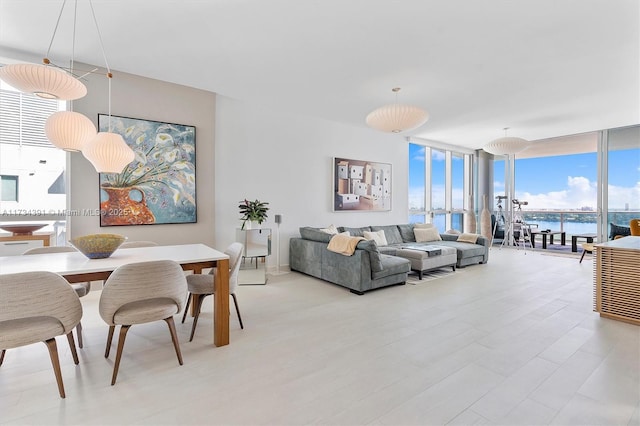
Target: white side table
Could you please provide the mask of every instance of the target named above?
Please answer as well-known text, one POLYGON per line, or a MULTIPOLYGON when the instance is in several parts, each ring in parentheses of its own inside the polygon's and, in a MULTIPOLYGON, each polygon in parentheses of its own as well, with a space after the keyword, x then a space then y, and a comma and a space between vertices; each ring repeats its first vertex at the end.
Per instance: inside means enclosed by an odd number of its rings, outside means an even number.
POLYGON ((271 229, 267 228, 251 229, 242 229, 238 228, 236 231, 236 241, 242 243, 244 246, 243 256, 238 278, 239 285, 258 284, 266 284, 266 257, 271 254, 271 229))

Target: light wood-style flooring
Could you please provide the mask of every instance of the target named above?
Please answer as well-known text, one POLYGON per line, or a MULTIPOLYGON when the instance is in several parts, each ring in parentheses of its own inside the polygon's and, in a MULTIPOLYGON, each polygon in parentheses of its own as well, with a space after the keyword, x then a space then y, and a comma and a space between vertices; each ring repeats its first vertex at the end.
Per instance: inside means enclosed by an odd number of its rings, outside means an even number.
POLYGON ((85 348, 80 350, 80 365, 74 366, 64 337, 58 343, 67 398, 60 400, 44 343, 8 351, 0 373, 0 424, 164 425, 296 425, 311 424, 334 425, 487 424, 640 425, 640 327, 602 318, 592 311, 592 260, 589 254, 580 265, 577 257, 553 256, 538 252, 491 248, 489 264, 468 267, 446 277, 418 284, 392 287, 357 296, 342 288, 294 272, 270 277, 266 286, 241 286, 237 294, 246 329, 241 330, 234 312, 231 317, 231 345, 219 348, 212 346, 212 301, 207 298, 193 343, 187 342, 192 319, 181 325, 176 319, 185 364, 179 367, 165 322, 131 327, 116 386, 110 386, 114 352, 109 360, 103 357, 107 328, 98 315, 99 287, 81 300, 84 308, 85 348))

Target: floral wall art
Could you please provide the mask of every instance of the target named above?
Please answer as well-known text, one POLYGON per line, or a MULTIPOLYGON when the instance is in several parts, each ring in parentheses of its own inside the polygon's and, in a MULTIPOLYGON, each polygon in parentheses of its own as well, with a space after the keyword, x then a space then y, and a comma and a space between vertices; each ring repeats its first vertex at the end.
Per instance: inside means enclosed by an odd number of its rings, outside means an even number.
POLYGON ((195 148, 195 127, 191 126, 147 120, 98 114, 99 131, 109 131, 120 134, 135 153, 135 159, 120 173, 100 173, 99 179, 100 189, 100 226, 163 224, 196 223, 195 148))

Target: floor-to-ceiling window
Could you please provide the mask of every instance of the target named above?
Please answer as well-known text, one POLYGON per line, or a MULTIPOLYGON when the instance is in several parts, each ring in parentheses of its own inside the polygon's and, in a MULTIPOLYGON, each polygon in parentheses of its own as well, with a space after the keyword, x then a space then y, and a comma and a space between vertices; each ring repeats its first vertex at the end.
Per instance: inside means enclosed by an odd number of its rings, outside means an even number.
POLYGON ((65 103, 19 92, 0 81, 0 222, 31 222, 36 221, 49 224, 45 231, 56 232, 63 232, 67 201, 65 183, 65 174, 67 157, 65 152, 54 147, 48 140, 44 132, 45 120, 52 114, 65 108, 65 103))
POLYGON ((451 228, 463 231, 463 221, 465 209, 465 200, 469 203, 469 191, 465 191, 465 158, 464 154, 453 152, 451 152, 451 171, 450 175, 451 179, 451 228))
MULTIPOLYGON (((516 155, 514 170, 514 196, 521 204, 516 206, 502 202, 503 211, 515 209, 515 218, 543 229, 561 230, 570 235, 596 234, 600 241, 607 240, 610 223, 627 226, 630 218, 640 216, 640 125, 531 142, 530 148, 516 155)), ((493 163, 494 171, 494 193, 498 196, 506 196, 506 180, 505 160, 496 156, 493 163)), ((510 213, 506 213, 507 224, 510 219, 510 213)))
POLYGON ((436 147, 432 147, 415 143, 409 143, 409 219, 411 223, 422 222, 431 222, 442 232, 452 228, 463 232, 463 221, 464 213, 470 210, 470 198, 473 193, 472 186, 472 154, 451 149, 436 147))
POLYGON ((602 216, 607 220, 603 224, 603 228, 608 236, 610 224, 628 226, 631 219, 640 217, 640 126, 632 126, 628 127, 608 130, 604 136, 603 150, 606 146, 606 170, 606 196, 603 200, 603 210, 608 213, 602 216))

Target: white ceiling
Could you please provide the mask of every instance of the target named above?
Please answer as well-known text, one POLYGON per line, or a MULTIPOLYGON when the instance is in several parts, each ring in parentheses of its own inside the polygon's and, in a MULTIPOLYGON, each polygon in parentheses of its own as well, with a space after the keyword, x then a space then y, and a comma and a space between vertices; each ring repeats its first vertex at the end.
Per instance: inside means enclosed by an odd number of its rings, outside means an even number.
MULTIPOLYGON (((160 0, 92 0, 111 69, 118 70, 212 91, 229 97, 264 104, 276 109, 365 127, 364 118, 371 110, 395 100, 390 88, 402 87, 398 101, 426 108, 432 117, 424 126, 408 134, 473 149, 504 135, 503 127, 510 127, 509 135, 535 140, 640 123, 640 2, 636 0, 160 0)), ((44 0, 0 0, 0 48, 43 57, 49 44, 62 1, 44 0)), ((104 65, 87 0, 79 0, 75 58, 82 62, 104 65)), ((70 57, 73 1, 69 0, 49 57, 64 64, 70 57)))

